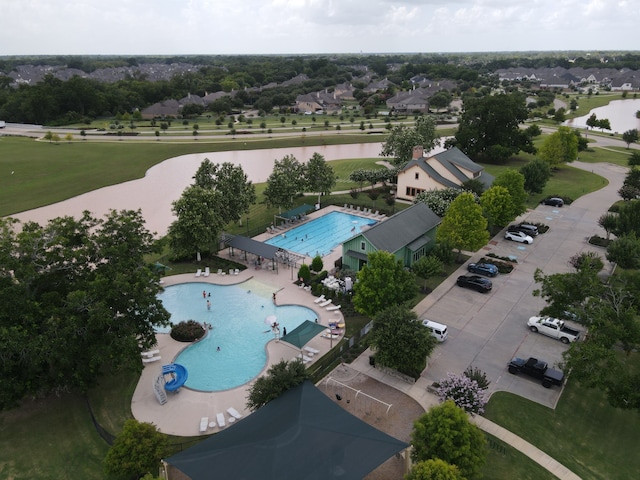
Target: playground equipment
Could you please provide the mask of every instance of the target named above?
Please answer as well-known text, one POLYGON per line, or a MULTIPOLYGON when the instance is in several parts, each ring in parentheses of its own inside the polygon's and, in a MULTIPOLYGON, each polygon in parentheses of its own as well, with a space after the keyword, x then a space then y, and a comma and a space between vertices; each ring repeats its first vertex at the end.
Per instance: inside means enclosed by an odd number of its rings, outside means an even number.
POLYGON ((166 392, 178 392, 179 390, 185 383, 188 378, 188 371, 183 365, 173 363, 162 366, 162 374, 158 376, 154 382, 154 392, 158 401, 162 405, 167 402, 167 397, 166 392), (165 375, 170 375, 170 379, 168 381, 165 375))

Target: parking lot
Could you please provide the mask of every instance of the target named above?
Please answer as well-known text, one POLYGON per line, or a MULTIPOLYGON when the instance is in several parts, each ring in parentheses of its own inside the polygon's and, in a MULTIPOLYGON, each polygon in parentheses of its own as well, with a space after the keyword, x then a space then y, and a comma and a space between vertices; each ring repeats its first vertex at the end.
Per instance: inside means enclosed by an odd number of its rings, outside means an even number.
POLYGON ((427 318, 449 326, 449 339, 437 347, 429 361, 429 365, 422 375, 430 383, 445 377, 447 372, 461 373, 471 365, 485 372, 491 383, 488 391, 506 390, 550 407, 555 407, 561 392, 559 387, 544 388, 539 380, 507 373, 506 365, 512 357, 534 357, 545 360, 551 367, 562 360, 562 354, 568 347, 557 340, 529 331, 526 323, 529 317, 537 315, 546 302, 531 294, 537 286, 532 278, 537 267, 546 274, 574 271, 567 261, 572 256, 583 251, 595 251, 604 259, 606 270, 612 268, 604 258, 605 250, 588 244, 587 239, 594 234, 604 235, 604 231, 597 224, 597 220, 616 199, 624 176, 624 169, 611 165, 599 165, 597 172, 610 180, 608 186, 561 208, 541 205, 516 220, 531 223, 543 223, 549 226, 549 231, 534 238, 533 244, 525 245, 504 240, 502 232, 427 297, 415 310, 421 319, 427 318), (488 253, 517 258, 517 264, 511 273, 493 278, 493 290, 487 295, 456 286, 456 276, 466 273, 467 264, 478 260, 488 253))

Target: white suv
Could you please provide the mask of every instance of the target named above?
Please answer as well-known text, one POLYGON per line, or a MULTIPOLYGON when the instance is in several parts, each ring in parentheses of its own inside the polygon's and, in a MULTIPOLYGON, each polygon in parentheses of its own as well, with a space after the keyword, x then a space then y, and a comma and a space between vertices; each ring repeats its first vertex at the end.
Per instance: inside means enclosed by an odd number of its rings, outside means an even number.
POLYGON ((508 240, 527 244, 531 244, 533 241, 532 237, 523 232, 519 231, 510 231, 508 230, 505 234, 505 239, 508 240))

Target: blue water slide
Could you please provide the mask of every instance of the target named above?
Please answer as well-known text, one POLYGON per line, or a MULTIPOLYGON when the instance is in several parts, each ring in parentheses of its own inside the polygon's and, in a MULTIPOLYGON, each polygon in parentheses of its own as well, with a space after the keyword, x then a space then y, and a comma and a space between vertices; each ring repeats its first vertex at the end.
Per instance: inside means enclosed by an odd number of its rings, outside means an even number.
POLYGON ((164 387, 166 391, 175 391, 182 387, 185 383, 188 378, 188 372, 186 368, 182 365, 173 363, 167 365, 163 365, 162 370, 162 375, 170 375, 171 379, 168 381, 166 381, 164 387))

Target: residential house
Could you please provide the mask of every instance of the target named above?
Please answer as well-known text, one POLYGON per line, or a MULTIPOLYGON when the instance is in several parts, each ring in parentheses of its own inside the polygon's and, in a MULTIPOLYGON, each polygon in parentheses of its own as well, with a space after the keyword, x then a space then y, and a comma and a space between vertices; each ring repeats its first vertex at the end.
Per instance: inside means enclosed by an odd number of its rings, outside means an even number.
POLYGON ((385 251, 393 254, 405 267, 410 267, 420 258, 428 254, 435 245, 436 229, 442 220, 425 203, 417 203, 397 213, 385 221, 378 223, 343 243, 342 248, 342 266, 358 272, 367 263, 369 254, 378 251, 385 251))
POLYGON ((173 99, 169 99, 161 102, 156 103, 146 108, 141 111, 142 118, 147 119, 159 118, 168 117, 176 117, 179 112, 180 105, 178 101, 173 99))
POLYGON ((494 180, 493 176, 485 172, 483 167, 474 162, 456 147, 450 149, 432 156, 425 157, 421 146, 416 146, 413 151, 413 157, 402 170, 398 172, 397 183, 397 198, 409 200, 413 200, 419 193, 429 190, 451 188, 460 188, 462 184, 471 179, 479 179, 486 188, 490 187, 494 180))
POLYGON ((335 92, 329 93, 328 90, 324 90, 313 93, 300 95, 296 96, 296 101, 295 110, 298 112, 323 113, 330 114, 341 110, 343 103, 341 99, 337 96, 335 92))

